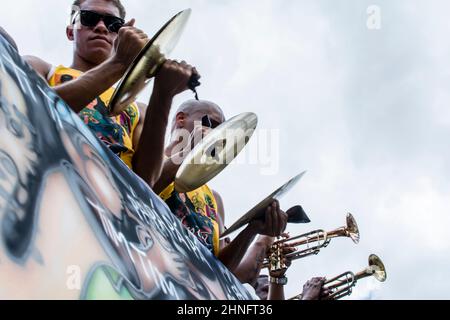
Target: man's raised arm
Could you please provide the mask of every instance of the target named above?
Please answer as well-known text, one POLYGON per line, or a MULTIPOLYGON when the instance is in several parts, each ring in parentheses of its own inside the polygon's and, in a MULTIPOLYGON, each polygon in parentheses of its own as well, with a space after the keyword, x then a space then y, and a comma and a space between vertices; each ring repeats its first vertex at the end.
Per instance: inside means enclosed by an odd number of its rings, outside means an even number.
MULTIPOLYGON (((113 55, 107 60, 98 66, 86 72, 75 80, 53 87, 58 95, 71 107, 74 112, 78 113, 89 104, 97 97, 110 88, 122 77, 133 60, 148 41, 148 37, 140 30, 132 27, 133 20, 119 30, 119 34, 115 44, 116 49, 113 55)), ((52 66, 48 63, 36 57, 30 56, 24 56, 24 59, 47 81, 52 66)))
POLYGON ((168 59, 156 76, 153 93, 144 116, 142 115, 139 125, 135 133, 135 139, 134 144, 136 152, 133 158, 133 170, 153 188, 160 179, 162 175, 168 176, 168 167, 173 167, 174 173, 169 175, 171 177, 175 175, 176 165, 171 166, 170 161, 164 164, 165 135, 168 125, 168 121, 173 99, 176 95, 188 89, 188 83, 193 73, 197 74, 196 69, 184 62, 180 63, 168 59), (163 174, 163 167, 165 169, 163 174))
POLYGON ((264 221, 258 220, 253 221, 227 246, 219 253, 219 260, 233 272, 237 269, 248 249, 257 235, 262 235, 272 237, 278 237, 283 233, 286 227, 288 218, 286 213, 283 212, 280 208, 279 202, 275 200, 266 210, 266 213, 264 221))

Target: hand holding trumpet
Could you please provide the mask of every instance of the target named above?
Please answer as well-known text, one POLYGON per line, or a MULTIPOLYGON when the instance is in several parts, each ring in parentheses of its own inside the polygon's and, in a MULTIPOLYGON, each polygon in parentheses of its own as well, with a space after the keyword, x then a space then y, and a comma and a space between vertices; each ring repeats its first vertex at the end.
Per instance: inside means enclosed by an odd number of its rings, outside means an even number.
POLYGON ((330 290, 324 287, 326 279, 324 278, 319 277, 315 277, 308 281, 303 287, 303 292, 301 295, 301 300, 318 300, 327 299, 331 292, 330 290))
POLYGON ((354 273, 350 271, 345 272, 331 279, 319 278, 314 278, 306 283, 304 287, 303 293, 288 300, 338 300, 343 298, 352 294, 352 290, 356 285, 358 281, 365 278, 372 277, 381 282, 386 281, 387 277, 386 269, 381 259, 376 255, 373 254, 369 256, 369 266, 357 273, 354 273))
MULTIPOLYGON (((270 268, 269 275, 273 278, 279 278, 284 277, 288 269, 292 264, 292 259, 288 256, 298 250, 294 247, 288 245, 290 244, 286 243, 278 247, 269 246, 267 252, 267 256, 269 260, 276 261, 280 261, 283 267, 284 268, 270 268)), ((287 241, 291 236, 285 232, 282 236, 287 241)))

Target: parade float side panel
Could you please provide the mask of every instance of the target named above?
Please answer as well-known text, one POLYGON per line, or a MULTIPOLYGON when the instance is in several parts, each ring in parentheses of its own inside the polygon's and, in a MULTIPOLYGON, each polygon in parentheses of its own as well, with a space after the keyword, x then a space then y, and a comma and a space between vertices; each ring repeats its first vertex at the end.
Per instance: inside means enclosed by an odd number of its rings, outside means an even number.
POLYGON ((16 51, 0 35, 0 299, 251 299, 250 295, 239 282, 177 219, 153 192, 91 133, 78 117, 21 58, 16 51))

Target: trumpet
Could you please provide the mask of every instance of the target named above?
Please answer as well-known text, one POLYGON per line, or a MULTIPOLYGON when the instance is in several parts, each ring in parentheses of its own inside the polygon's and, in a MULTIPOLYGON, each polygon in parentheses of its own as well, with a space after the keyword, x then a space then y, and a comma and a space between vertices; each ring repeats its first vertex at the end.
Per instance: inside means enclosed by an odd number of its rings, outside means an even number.
POLYGON ((271 248, 269 257, 264 260, 262 268, 268 268, 272 272, 278 272, 288 270, 284 260, 286 259, 293 260, 301 259, 311 255, 317 255, 321 249, 327 247, 333 238, 340 237, 346 237, 351 238, 354 243, 358 245, 360 238, 359 229, 355 219, 352 214, 348 213, 346 219, 346 226, 327 232, 323 230, 317 230, 291 238, 281 240, 274 243, 271 248), (284 255, 283 250, 283 246, 294 247, 307 246, 303 249, 296 252, 284 255))
MULTIPOLYGON (((360 272, 355 274, 349 271, 342 274, 338 276, 328 280, 324 283, 323 290, 328 290, 332 293, 324 299, 329 300, 338 300, 346 296, 350 296, 354 287, 356 286, 358 280, 368 277, 372 276, 376 279, 381 282, 385 282, 387 278, 387 275, 385 267, 381 259, 376 255, 372 254, 369 258, 369 266, 360 272)), ((300 294, 288 300, 302 300, 302 294, 300 294)))

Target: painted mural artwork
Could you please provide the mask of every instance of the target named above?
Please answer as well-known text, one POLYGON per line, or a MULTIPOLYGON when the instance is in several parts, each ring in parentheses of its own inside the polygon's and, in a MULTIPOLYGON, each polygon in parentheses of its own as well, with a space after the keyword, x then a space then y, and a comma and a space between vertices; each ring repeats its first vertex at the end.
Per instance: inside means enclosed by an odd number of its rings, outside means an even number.
POLYGON ((170 212, 167 206, 149 188, 100 142, 71 110, 21 58, 0 35, 0 299, 220 299, 252 299, 249 294, 238 281, 170 212))

